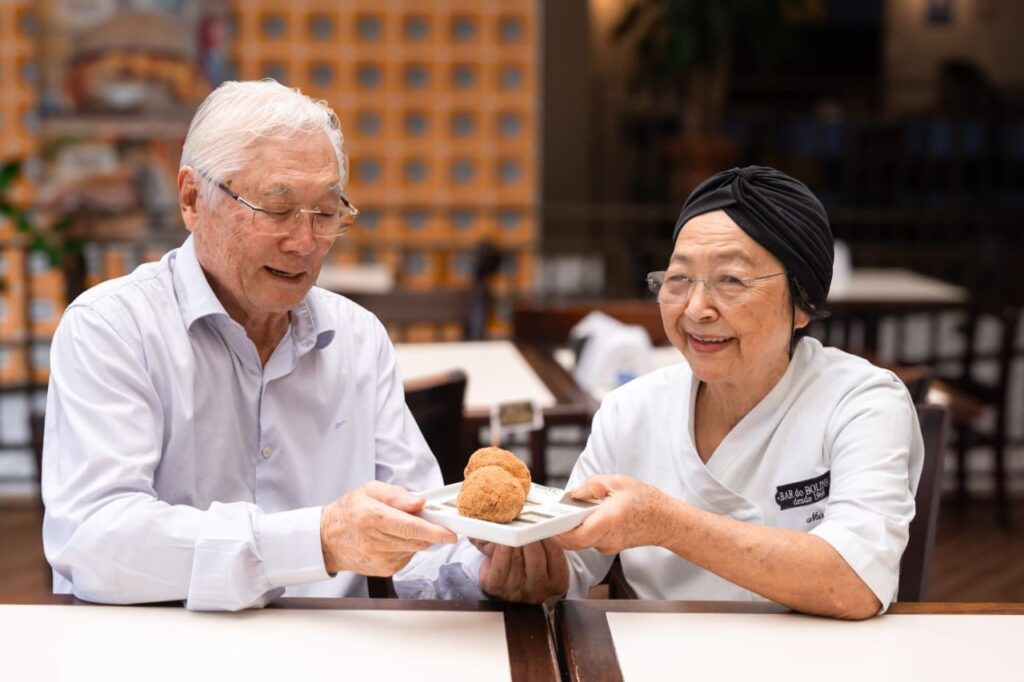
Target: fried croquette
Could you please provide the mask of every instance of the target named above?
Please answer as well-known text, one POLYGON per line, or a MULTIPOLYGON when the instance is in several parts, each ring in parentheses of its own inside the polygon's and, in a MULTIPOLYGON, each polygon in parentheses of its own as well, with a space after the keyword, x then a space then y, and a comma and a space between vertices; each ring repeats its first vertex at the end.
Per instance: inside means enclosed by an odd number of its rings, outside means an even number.
POLYGON ((457 499, 457 507, 460 515, 501 523, 507 523, 515 519, 521 511, 525 502, 526 494, 518 480, 506 470, 498 466, 483 466, 472 472, 464 482, 457 499))
POLYGON ((464 478, 468 479, 475 470, 487 466, 499 466, 507 471, 520 482, 525 494, 529 495, 531 484, 531 477, 529 469, 513 452, 495 447, 485 447, 477 450, 470 458, 464 471, 464 478))

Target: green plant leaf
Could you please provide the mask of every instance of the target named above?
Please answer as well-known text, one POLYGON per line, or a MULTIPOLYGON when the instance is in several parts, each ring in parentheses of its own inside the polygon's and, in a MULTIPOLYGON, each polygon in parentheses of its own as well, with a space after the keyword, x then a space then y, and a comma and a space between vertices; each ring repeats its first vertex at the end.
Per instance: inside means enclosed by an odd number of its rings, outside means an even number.
POLYGON ((21 160, 10 160, 5 162, 0 167, 0 192, 5 191, 20 174, 21 168, 21 160))

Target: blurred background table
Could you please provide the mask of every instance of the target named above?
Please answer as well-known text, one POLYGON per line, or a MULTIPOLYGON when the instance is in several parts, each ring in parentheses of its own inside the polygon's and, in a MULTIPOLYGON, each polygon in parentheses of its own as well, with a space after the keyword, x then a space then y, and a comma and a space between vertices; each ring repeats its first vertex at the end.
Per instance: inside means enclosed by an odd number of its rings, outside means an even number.
MULTIPOLYGON (((415 385, 418 380, 453 370, 462 370, 467 378, 463 410, 467 437, 462 464, 479 442, 479 429, 488 426, 492 406, 508 402, 533 401, 543 410, 544 427, 530 433, 530 468, 534 481, 544 484, 547 480, 547 426, 567 424, 588 426, 597 402, 575 384, 572 378, 549 354, 529 344, 517 344, 507 341, 481 341, 404 344, 396 344, 396 352, 399 366, 408 388, 415 385)), ((454 466, 451 471, 460 471, 462 466, 454 466)), ((440 449, 432 445, 436 456, 440 449)))

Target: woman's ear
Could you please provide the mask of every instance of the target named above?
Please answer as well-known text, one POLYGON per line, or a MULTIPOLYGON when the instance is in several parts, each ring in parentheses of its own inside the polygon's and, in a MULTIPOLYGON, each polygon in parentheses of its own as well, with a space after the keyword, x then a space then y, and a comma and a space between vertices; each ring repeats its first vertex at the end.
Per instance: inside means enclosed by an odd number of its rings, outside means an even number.
POLYGON ((794 331, 798 329, 802 329, 808 325, 811 320, 810 315, 798 306, 795 306, 794 317, 794 331))

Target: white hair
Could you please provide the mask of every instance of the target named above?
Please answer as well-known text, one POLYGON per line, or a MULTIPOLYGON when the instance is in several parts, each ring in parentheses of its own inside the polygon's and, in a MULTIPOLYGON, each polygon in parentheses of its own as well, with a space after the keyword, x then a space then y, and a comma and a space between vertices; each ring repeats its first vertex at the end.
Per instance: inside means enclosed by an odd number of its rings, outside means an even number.
POLYGON ((347 179, 347 159, 342 150, 344 141, 337 117, 325 101, 312 99, 271 79, 256 81, 228 81, 219 86, 201 103, 192 120, 183 147, 181 166, 189 166, 199 173, 200 193, 211 207, 221 199, 221 192, 216 191, 216 185, 244 167, 248 149, 263 140, 289 140, 301 135, 324 133, 328 138, 337 158, 340 181, 343 187, 347 179))

